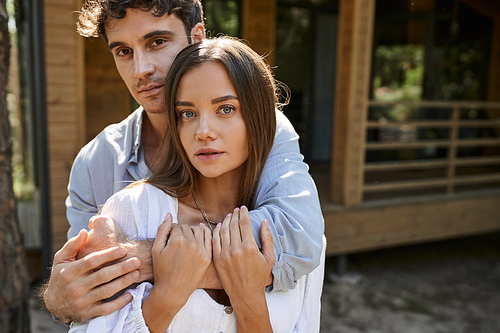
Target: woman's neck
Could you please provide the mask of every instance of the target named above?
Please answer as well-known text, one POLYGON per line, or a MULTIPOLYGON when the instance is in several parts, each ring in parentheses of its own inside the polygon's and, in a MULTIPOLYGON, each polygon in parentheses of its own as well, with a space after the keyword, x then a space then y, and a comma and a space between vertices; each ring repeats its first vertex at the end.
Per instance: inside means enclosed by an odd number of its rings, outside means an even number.
POLYGON ((233 211, 238 205, 238 203, 240 188, 239 189, 240 179, 220 179, 225 177, 219 177, 215 179, 211 179, 201 176, 195 194, 198 201, 209 219, 215 222, 221 222, 227 214, 233 211))

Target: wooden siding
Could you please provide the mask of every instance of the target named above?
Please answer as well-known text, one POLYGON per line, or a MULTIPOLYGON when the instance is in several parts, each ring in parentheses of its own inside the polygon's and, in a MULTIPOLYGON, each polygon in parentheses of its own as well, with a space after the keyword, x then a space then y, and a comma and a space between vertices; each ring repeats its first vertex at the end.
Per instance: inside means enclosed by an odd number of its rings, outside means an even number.
POLYGON ((334 131, 331 174, 331 198, 334 202, 349 206, 361 203, 362 199, 364 151, 366 132, 364 128, 367 117, 372 48, 372 40, 375 11, 375 0, 340 0, 339 5, 339 32, 337 50, 337 69, 336 82, 341 84, 336 84, 334 123, 334 131))
POLYGON ((72 163, 77 153, 84 142, 84 126, 83 117, 84 111, 83 86, 82 40, 76 33, 76 12, 80 7, 80 0, 45 0, 44 4, 45 34, 45 44, 47 103, 48 138, 49 148, 49 168, 51 188, 50 196, 52 212, 51 216, 53 241, 52 246, 53 253, 66 242, 66 234, 69 226, 66 219, 64 201, 67 194, 67 184, 72 163))
POLYGON ((274 64, 274 53, 272 52, 275 48, 276 23, 277 7, 277 0, 242 0, 241 37, 249 42, 251 47, 260 55, 268 55, 266 59, 270 65, 274 64))
POLYGON ((418 201, 403 203, 388 202, 384 205, 372 206, 366 205, 350 208, 324 209, 325 222, 325 233, 328 240, 327 254, 334 255, 357 252, 444 239, 470 235, 500 230, 500 193, 492 192, 476 197, 435 198, 435 200, 418 201))
POLYGON ((87 88, 85 92, 86 110, 86 140, 89 141, 92 139, 108 125, 119 122, 125 118, 131 113, 132 109, 131 103, 132 99, 125 84, 121 78, 116 68, 112 55, 108 49, 106 42, 101 38, 87 39, 85 41, 85 83, 87 88))

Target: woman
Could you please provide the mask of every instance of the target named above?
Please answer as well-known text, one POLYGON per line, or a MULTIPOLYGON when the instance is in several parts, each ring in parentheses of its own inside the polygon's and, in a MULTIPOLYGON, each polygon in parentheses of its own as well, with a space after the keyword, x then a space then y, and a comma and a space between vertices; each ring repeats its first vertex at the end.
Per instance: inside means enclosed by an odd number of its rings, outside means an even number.
POLYGON ((253 234, 247 207, 252 207, 260 175, 272 146, 276 128, 276 87, 269 69, 256 53, 240 42, 227 38, 220 38, 189 46, 178 55, 171 68, 166 83, 166 102, 169 125, 164 141, 161 159, 151 178, 117 193, 108 200, 102 211, 120 225, 131 239, 156 238, 152 252, 155 284, 144 283, 130 291, 135 299, 121 310, 107 316, 97 318, 83 325, 73 325, 70 332, 93 331, 98 328, 102 331, 200 332, 311 332, 319 330, 319 305, 323 276, 323 264, 310 274, 299 279, 296 289, 284 292, 265 293, 265 288, 272 280, 271 270, 274 260, 272 237, 266 220, 261 225, 262 251, 258 249, 253 234), (216 271, 223 290, 204 290, 196 288, 205 275, 216 271), (158 222, 165 216, 165 220, 158 228, 158 222))

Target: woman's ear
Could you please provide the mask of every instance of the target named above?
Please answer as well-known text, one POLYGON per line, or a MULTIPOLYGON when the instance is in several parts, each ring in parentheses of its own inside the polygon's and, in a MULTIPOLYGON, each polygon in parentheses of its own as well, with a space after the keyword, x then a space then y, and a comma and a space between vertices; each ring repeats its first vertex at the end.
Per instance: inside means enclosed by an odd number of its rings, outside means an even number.
POLYGON ((200 22, 199 22, 192 28, 191 32, 191 36, 193 43, 198 43, 202 42, 205 38, 205 32, 204 25, 200 22))

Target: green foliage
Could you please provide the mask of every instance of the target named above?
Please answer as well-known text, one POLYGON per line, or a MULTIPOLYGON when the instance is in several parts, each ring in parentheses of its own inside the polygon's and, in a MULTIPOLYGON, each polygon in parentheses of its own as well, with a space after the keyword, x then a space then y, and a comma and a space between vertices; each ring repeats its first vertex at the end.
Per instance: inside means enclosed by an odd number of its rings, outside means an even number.
MULTIPOLYGON (((374 59, 374 72, 372 84, 374 100, 386 102, 411 101, 417 101, 422 99, 423 88, 424 66, 423 62, 424 56, 424 47, 420 45, 397 45, 395 46, 380 46, 376 49, 374 59)), ((394 120, 404 120, 412 117, 414 112, 413 109, 403 105, 397 105, 390 108, 381 108, 375 111, 375 118, 384 118, 394 120)))
POLYGON ((204 13, 206 20, 205 24, 209 37, 214 37, 222 34, 235 37, 239 36, 239 1, 223 0, 204 0, 203 3, 204 13))

